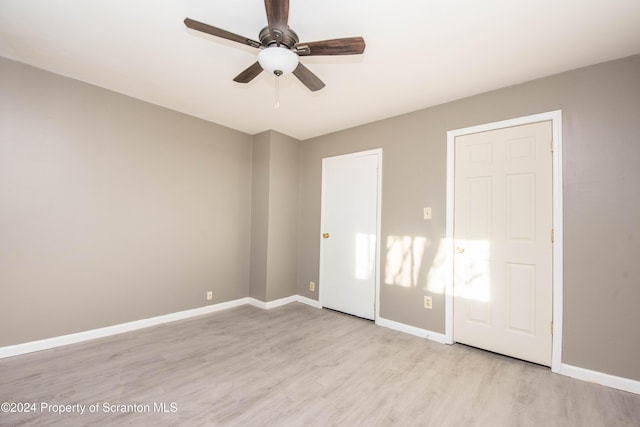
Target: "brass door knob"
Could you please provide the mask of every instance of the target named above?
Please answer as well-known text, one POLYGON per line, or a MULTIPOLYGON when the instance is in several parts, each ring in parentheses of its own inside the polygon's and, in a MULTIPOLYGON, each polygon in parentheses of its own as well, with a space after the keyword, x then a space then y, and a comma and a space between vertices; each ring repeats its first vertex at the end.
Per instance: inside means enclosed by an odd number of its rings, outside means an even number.
POLYGON ((456 251, 461 254, 464 253, 465 249, 462 247, 456 247, 456 251))
POLYGON ((329 233, 323 233, 322 237, 325 239, 329 239, 330 235, 329 233))

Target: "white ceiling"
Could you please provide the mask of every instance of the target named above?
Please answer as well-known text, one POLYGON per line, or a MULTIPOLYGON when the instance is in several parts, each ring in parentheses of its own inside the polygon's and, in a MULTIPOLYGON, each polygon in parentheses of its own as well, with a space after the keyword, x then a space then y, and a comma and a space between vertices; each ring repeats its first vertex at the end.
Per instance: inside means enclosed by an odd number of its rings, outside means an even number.
POLYGON ((280 78, 280 109, 274 109, 275 77, 264 72, 246 86, 231 81, 238 73, 256 61, 258 50, 187 29, 182 22, 186 16, 256 40, 266 20, 263 0, 0 0, 0 55, 252 134, 272 129, 300 139, 305 139, 583 66, 640 53, 640 0, 363 0, 291 0, 289 23, 303 42, 362 35, 367 45, 364 55, 343 57, 307 57, 300 60, 328 85, 313 94, 291 75, 280 78))

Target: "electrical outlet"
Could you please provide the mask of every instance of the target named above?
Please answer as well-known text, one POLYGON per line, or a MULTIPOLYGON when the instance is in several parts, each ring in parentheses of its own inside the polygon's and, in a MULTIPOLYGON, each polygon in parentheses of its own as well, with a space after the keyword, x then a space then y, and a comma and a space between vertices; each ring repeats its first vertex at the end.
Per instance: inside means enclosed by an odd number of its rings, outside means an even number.
POLYGON ((309 283, 309 290, 311 291, 315 291, 315 282, 311 281, 309 283))
POLYGON ((430 296, 424 296, 424 308, 427 309, 432 309, 432 297, 430 296))
POLYGON ((206 297, 208 301, 211 301, 213 299, 213 295, 212 291, 207 291, 206 297))

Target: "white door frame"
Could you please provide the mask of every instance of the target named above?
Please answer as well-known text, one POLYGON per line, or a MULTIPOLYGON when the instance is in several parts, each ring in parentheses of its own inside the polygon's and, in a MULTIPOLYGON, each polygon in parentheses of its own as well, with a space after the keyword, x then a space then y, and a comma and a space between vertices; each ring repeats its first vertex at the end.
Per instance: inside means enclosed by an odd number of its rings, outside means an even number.
POLYGON ((337 158, 352 158, 373 155, 377 156, 377 180, 376 235, 375 278, 375 295, 374 320, 379 319, 380 297, 380 262, 381 244, 380 240, 381 232, 381 217, 382 195, 382 158, 383 152, 382 148, 369 150, 336 156, 327 157, 322 159, 322 169, 321 208, 321 221, 319 234, 321 247, 320 248, 319 275, 319 303, 321 308, 325 306, 323 304, 322 273, 323 269, 322 242, 321 234, 324 230, 325 200, 325 196, 326 186, 324 181, 325 177, 325 160, 337 158))
POLYGON ((563 277, 563 218, 562 209, 563 205, 562 180, 562 110, 558 110, 549 112, 459 129, 447 131, 447 177, 445 254, 447 253, 445 313, 445 342, 453 345, 453 304, 454 266, 453 262, 454 252, 454 194, 455 160, 455 138, 459 136, 545 121, 552 121, 553 153, 553 162, 552 166, 553 182, 552 192, 553 204, 552 225, 554 230, 553 257, 553 289, 552 293, 553 297, 552 305, 553 327, 551 368, 552 372, 559 372, 561 367, 562 337, 563 277))

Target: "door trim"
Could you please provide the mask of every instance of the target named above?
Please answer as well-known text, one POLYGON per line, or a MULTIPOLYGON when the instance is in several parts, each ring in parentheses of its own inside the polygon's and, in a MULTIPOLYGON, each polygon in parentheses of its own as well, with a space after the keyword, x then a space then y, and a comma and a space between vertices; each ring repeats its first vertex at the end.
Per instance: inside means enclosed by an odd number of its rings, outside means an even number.
POLYGON ((326 186, 324 181, 325 177, 325 161, 329 159, 342 158, 353 158, 371 155, 375 155, 377 159, 377 185, 376 189, 377 195, 376 218, 376 242, 375 271, 374 322, 379 318, 380 300, 380 264, 381 244, 380 240, 381 232, 382 191, 382 160, 383 150, 381 148, 328 157, 322 159, 321 196, 321 217, 319 234, 320 244, 319 277, 318 276, 319 290, 318 301, 321 309, 324 307, 323 302, 322 274, 323 268, 323 252, 322 248, 323 240, 321 236, 324 229, 325 207, 325 196, 326 186))
POLYGON ((453 300, 454 268, 453 262, 454 250, 454 194, 455 160, 455 138, 459 136, 546 121, 552 121, 552 134, 554 146, 552 156, 552 202, 553 206, 552 223, 555 234, 553 246, 552 297, 552 314, 553 324, 551 370, 557 373, 561 370, 563 295, 563 230, 562 155, 562 110, 548 112, 453 130, 447 132, 447 168, 446 201, 446 237, 443 243, 446 255, 445 295, 445 338, 447 344, 453 344, 453 300))

